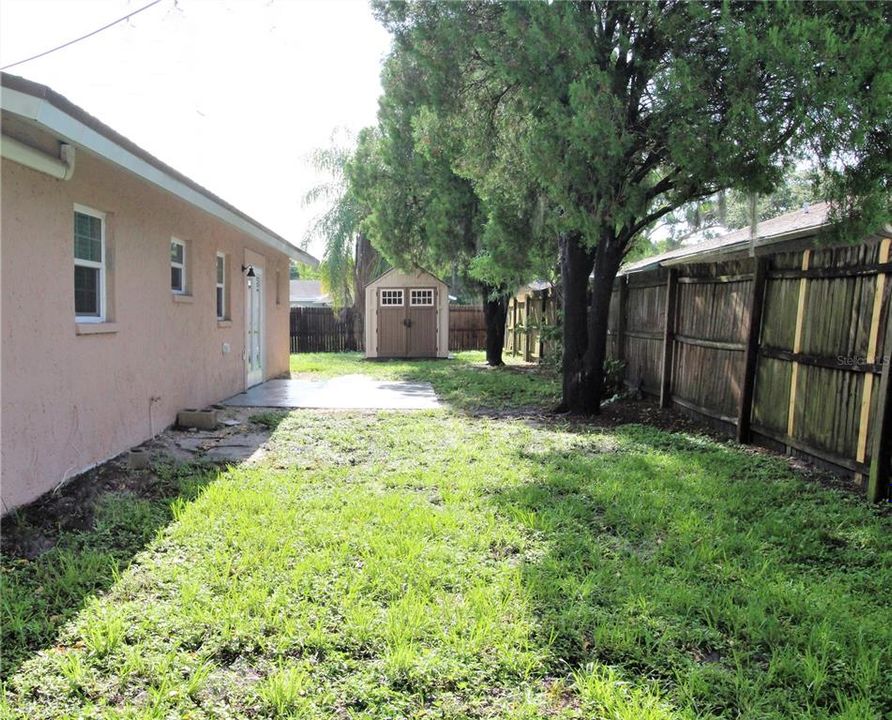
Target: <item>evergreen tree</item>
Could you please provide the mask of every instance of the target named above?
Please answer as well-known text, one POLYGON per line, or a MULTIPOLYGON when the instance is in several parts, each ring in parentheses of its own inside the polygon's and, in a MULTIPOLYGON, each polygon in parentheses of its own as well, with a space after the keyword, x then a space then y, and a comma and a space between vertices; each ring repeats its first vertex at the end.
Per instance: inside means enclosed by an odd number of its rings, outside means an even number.
POLYGON ((636 247, 642 234, 672 212, 726 190, 770 195, 789 168, 809 154, 826 175, 841 233, 856 236, 885 222, 890 216, 889 183, 892 152, 892 76, 889 50, 891 5, 875 3, 725 3, 660 0, 633 3, 604 1, 523 3, 427 2, 375 3, 377 15, 394 36, 398 52, 411 54, 435 87, 459 88, 458 98, 439 94, 460 145, 456 166, 480 188, 508 188, 518 172, 526 178, 522 185, 542 195, 559 239, 563 302, 563 408, 587 414, 598 410, 603 387, 607 321, 612 285, 623 258, 636 247))

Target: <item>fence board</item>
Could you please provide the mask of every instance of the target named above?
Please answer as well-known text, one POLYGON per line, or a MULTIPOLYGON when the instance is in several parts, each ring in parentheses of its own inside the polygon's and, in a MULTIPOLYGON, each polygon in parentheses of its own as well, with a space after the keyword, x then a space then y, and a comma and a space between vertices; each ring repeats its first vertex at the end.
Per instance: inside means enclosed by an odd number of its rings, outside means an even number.
POLYGON ((481 350, 486 348, 486 328, 483 307, 479 305, 460 306, 456 305, 449 308, 449 351, 481 350))
POLYGON ((744 353, 675 343, 672 372, 672 398, 686 400, 699 406, 707 408, 726 417, 736 417, 740 399, 745 359, 744 353))

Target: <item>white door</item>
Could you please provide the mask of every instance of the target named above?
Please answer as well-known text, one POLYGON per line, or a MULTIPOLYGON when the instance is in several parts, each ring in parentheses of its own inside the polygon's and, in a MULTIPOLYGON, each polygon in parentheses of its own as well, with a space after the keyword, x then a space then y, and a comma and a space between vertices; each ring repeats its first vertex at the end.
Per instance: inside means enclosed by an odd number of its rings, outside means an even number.
POLYGON ((262 270, 255 267, 254 271, 255 277, 246 277, 246 387, 250 387, 262 382, 264 373, 263 310, 263 277, 262 270))

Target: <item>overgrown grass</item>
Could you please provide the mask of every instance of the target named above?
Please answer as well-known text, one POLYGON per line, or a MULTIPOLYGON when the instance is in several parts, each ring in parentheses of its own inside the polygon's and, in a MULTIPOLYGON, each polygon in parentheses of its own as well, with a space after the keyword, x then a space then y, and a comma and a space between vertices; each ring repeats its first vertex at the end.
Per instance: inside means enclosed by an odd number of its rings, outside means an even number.
POLYGON ((278 425, 263 467, 230 469, 192 501, 175 505, 173 520, 104 595, 91 600, 46 648, 26 663, 8 684, 5 712, 13 717, 242 718, 594 718, 661 720, 672 718, 879 718, 892 712, 892 638, 888 593, 892 583, 889 518, 852 497, 799 481, 782 463, 704 439, 635 427, 599 430, 481 418, 442 411, 410 414, 293 413, 278 425))
POLYGON ((522 362, 509 356, 504 357, 505 367, 489 368, 485 363, 485 353, 477 351, 455 353, 449 360, 365 360, 361 353, 318 353, 296 354, 291 356, 291 373, 316 378, 327 378, 348 374, 363 374, 381 379, 394 380, 398 379, 430 382, 439 396, 455 408, 466 410, 511 410, 557 406, 560 390, 559 380, 554 373, 522 362))
POLYGON ((192 466, 159 467, 150 487, 144 487, 141 495, 126 491, 108 493, 97 499, 88 528, 66 529, 47 525, 43 517, 38 525, 27 513, 3 519, 3 531, 45 545, 47 549, 31 558, 5 552, 0 555, 0 617, 2 621, 2 657, 0 661, 0 679, 8 678, 24 660, 36 651, 52 643, 59 628, 81 610, 85 600, 111 586, 136 553, 145 547, 171 520, 175 511, 196 497, 202 488, 218 474, 215 469, 192 466))

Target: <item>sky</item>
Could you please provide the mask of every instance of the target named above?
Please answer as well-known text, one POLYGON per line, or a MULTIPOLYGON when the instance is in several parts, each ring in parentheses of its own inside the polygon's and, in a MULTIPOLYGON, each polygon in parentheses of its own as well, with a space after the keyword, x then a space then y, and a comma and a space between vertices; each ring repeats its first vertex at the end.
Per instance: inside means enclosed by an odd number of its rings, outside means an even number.
MULTIPOLYGON (((305 207, 302 195, 326 178, 315 171, 308 159, 313 150, 330 145, 333 132, 355 132, 375 122, 381 62, 390 47, 389 35, 375 21, 366 0, 162 0, 159 4, 103 32, 47 56, 6 70, 49 86, 148 151, 299 246, 320 207, 305 207)), ((0 5, 0 67, 84 35, 147 4, 150 0, 1 0, 0 5)), ((307 248, 318 258, 322 245, 317 239, 307 248)))

